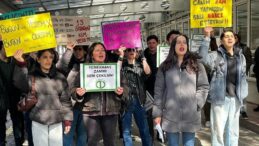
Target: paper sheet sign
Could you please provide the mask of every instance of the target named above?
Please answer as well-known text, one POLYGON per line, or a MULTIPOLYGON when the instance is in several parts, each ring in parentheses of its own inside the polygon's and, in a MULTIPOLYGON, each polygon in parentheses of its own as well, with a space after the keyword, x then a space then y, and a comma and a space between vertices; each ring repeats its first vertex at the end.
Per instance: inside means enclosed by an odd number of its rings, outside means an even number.
POLYGON ((89 19, 85 17, 67 16, 52 16, 52 19, 55 32, 56 36, 57 44, 62 45, 67 45, 68 42, 77 42, 77 44, 82 45, 87 45, 89 44, 90 32, 90 23, 89 19))
POLYGON ((191 28, 203 28, 207 26, 216 27, 231 27, 232 25, 232 0, 190 0, 190 14, 191 24, 191 28))
POLYGON ((121 45, 125 46, 127 48, 139 48, 142 46, 141 43, 141 25, 139 21, 130 21, 126 22, 120 22, 108 24, 104 24, 102 27, 103 41, 105 46, 107 50, 114 50, 119 49, 121 45))
POLYGON ((2 36, 2 38, 6 52, 6 54, 8 57, 13 55, 18 49, 23 49, 25 53, 37 51, 56 47, 56 42, 55 35, 52 24, 50 13, 45 13, 41 14, 11 19, 0 21, 0 33, 2 36))
POLYGON ((111 91, 115 91, 120 85, 120 69, 117 65, 117 63, 95 63, 97 64, 91 63, 93 64, 80 64, 80 87, 84 88, 89 92, 111 91))
POLYGON ((171 46, 158 46, 157 51, 157 67, 161 66, 159 65, 162 64, 167 57, 169 53, 170 47, 171 46))

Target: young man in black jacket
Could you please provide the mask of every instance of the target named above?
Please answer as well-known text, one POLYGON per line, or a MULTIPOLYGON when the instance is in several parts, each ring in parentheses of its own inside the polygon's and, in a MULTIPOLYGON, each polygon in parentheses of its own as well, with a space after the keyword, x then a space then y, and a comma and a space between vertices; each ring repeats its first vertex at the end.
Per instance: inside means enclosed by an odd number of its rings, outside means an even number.
POLYGON ((6 136, 6 128, 5 124, 6 124, 7 111, 9 110, 9 111, 13 126, 13 130, 15 142, 16 146, 22 146, 22 145, 24 138, 23 113, 18 111, 17 106, 16 106, 19 101, 21 95, 19 90, 13 86, 13 75, 15 63, 13 59, 11 58, 6 57, 5 51, 2 40, 0 40, 0 126, 0 146, 5 146, 6 140, 5 142, 6 136))

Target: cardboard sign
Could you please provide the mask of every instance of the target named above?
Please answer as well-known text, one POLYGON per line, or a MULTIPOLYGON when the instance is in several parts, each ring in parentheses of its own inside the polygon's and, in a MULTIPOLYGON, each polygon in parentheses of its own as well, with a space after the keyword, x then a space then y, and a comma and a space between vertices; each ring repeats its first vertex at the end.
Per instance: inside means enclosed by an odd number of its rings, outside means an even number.
POLYGON ((0 20, 4 20, 8 19, 21 17, 25 16, 34 15, 36 12, 37 11, 33 8, 25 8, 27 9, 23 9, 16 11, 14 11, 7 13, 2 14, 4 15, 0 15, 0 20))
POLYGON ((126 22, 121 22, 105 24, 102 27, 103 41, 105 46, 107 50, 114 50, 119 49, 122 45, 126 47, 127 48, 140 48, 141 46, 141 25, 139 21, 130 21, 126 22))
POLYGON ((2 38, 6 52, 6 54, 8 57, 13 55, 18 49, 23 49, 24 53, 33 52, 37 51, 56 47, 56 42, 55 35, 51 20, 50 13, 45 13, 41 14, 16 18, 5 20, 0 21, 0 33, 2 36, 2 38))
POLYGON ((85 17, 67 16, 52 16, 53 26, 55 31, 57 43, 59 45, 67 45, 68 42, 75 42, 80 45, 89 45, 90 31, 90 24, 89 19, 85 17))
POLYGON ((157 67, 159 67, 162 62, 166 59, 169 53, 170 47, 171 46, 158 46, 157 53, 157 67))
POLYGON ((190 10, 191 24, 191 28, 203 28, 207 26, 216 27, 232 27, 232 0, 190 0, 190 10))
POLYGON ((97 64, 91 63, 93 64, 80 64, 80 85, 81 87, 86 89, 88 93, 89 92, 93 92, 108 91, 115 91, 120 85, 120 69, 117 65, 117 63, 95 63, 97 64))
POLYGON ((199 52, 199 49, 202 43, 202 40, 197 40, 193 39, 191 40, 190 51, 193 52, 199 52))

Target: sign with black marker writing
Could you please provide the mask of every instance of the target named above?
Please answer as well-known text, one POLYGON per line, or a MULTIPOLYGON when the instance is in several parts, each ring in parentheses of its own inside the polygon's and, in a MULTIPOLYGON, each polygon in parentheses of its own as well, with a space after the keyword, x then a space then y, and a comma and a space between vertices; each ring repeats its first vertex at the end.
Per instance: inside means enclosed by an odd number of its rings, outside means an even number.
POLYGON ((92 63, 90 64, 80 64, 80 87, 85 88, 87 92, 91 92, 110 91, 115 91, 119 86, 120 88, 120 69, 117 64, 118 63, 92 63))
POLYGON ((2 38, 4 45, 5 50, 8 57, 13 55, 18 49, 23 49, 25 54, 26 53, 33 52, 37 51, 56 47, 56 42, 55 35, 51 20, 50 13, 44 13, 40 14, 22 17, 10 19, 0 21, 0 33, 2 36, 2 38))

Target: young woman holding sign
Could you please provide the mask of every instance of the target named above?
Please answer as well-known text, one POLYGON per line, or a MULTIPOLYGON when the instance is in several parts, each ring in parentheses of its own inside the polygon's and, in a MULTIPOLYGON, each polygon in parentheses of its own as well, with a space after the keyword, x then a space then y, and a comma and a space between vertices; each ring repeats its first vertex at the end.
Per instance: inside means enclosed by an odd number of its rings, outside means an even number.
POLYGON ((35 68, 32 73, 28 74, 28 70, 23 56, 23 51, 19 50, 15 53, 14 58, 19 62, 14 75, 14 84, 25 93, 29 93, 32 88, 31 76, 35 76, 35 90, 38 101, 35 106, 31 109, 30 113, 30 117, 32 121, 32 128, 33 142, 35 146, 63 146, 63 133, 62 122, 64 122, 64 133, 66 134, 70 131, 71 123, 73 116, 72 110, 72 105, 69 94, 68 84, 66 79, 61 73, 57 72, 55 65, 58 59, 57 53, 52 49, 42 50, 37 53, 37 60, 35 66, 35 68))
MULTIPOLYGON (((83 114, 84 123, 87 131, 88 145, 91 146, 97 146, 98 144, 100 134, 102 134, 104 146, 115 146, 115 139, 117 120, 121 105, 121 96, 125 91, 123 87, 118 87, 115 91, 97 92, 87 92, 88 89, 80 88, 80 74, 78 74, 72 91, 74 98, 79 102, 81 102, 83 114)), ((107 61, 105 46, 101 43, 93 43, 89 49, 89 53, 87 55, 87 63, 106 63, 107 61)), ((121 80, 122 81, 121 86, 125 83, 121 80)))

